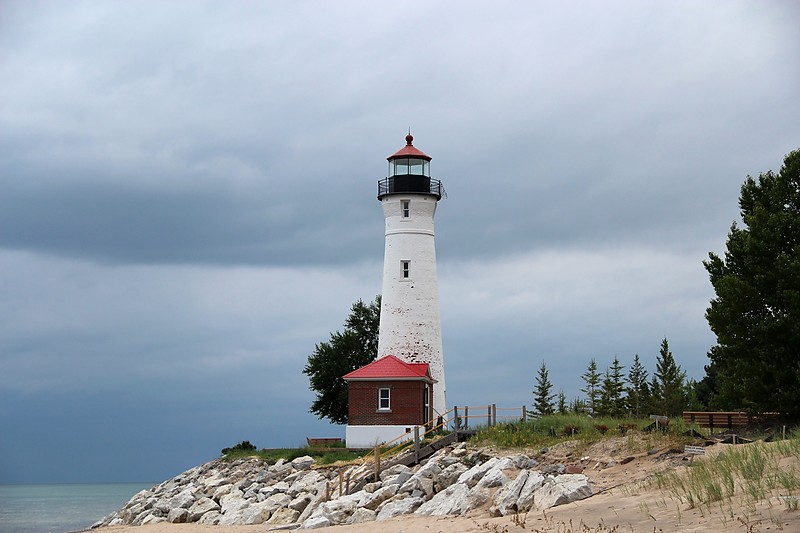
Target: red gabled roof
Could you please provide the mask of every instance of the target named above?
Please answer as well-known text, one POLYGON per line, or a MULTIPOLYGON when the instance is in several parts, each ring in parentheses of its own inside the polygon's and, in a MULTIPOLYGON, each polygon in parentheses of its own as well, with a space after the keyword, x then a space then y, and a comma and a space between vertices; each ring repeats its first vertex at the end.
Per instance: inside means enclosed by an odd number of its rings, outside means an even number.
POLYGON ((430 374, 428 363, 407 363, 392 355, 387 355, 343 376, 344 380, 420 380, 434 382, 430 374))
POLYGON ((398 158, 409 157, 424 159, 430 161, 432 158, 412 145, 414 137, 409 133, 406 137, 406 146, 405 146, 395 153, 386 159, 390 161, 398 158))

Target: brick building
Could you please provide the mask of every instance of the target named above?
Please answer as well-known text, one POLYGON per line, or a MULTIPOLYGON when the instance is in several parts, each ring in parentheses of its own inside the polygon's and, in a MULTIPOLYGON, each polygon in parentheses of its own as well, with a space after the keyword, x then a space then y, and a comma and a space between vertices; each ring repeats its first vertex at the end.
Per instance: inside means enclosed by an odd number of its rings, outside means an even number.
POLYGON ((435 380, 431 377, 429 365, 425 363, 407 363, 389 354, 342 377, 348 382, 348 413, 349 421, 346 431, 347 446, 353 448, 364 448, 390 441, 404 435, 411 439, 413 427, 427 425, 433 416, 433 392, 435 380))

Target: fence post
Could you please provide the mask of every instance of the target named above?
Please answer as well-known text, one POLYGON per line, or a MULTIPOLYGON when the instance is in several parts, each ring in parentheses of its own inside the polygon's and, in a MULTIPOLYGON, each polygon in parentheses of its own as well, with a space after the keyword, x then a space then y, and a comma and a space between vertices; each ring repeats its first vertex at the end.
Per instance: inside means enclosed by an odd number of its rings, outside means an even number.
POLYGON ((380 455, 379 446, 376 445, 374 452, 375 456, 374 465, 374 480, 377 481, 379 480, 380 468, 380 455))
POLYGON ((345 491, 348 495, 350 491, 350 483, 351 475, 351 471, 348 470, 346 480, 346 487, 345 491))
POLYGON ((454 419, 453 417, 454 425, 454 430, 457 431, 460 429, 460 422, 458 414, 458 407, 454 405, 454 419))
POLYGON ((492 425, 492 414, 491 405, 487 405, 487 424, 490 428, 492 425))
POLYGON ((492 425, 495 426, 496 426, 497 422, 497 411, 496 404, 492 404, 492 415, 493 421, 492 425))
POLYGON ((469 407, 465 405, 464 410, 464 428, 468 430, 469 424, 469 407))
POLYGON ((414 426, 414 446, 415 464, 419 464, 420 439, 419 432, 419 426, 414 426))
POLYGON ((527 414, 526 405, 523 405, 522 408, 522 422, 524 423, 526 422, 527 414))

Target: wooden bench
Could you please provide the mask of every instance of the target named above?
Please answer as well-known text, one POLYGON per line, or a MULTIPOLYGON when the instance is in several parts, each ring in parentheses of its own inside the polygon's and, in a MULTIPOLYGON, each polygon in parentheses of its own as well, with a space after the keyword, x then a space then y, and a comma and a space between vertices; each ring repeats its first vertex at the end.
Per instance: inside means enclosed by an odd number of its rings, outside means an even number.
POLYGON ((730 430, 741 427, 745 427, 749 424, 750 419, 746 412, 683 412, 682 418, 685 424, 696 424, 701 427, 708 428, 713 433, 715 429, 724 428, 730 430))

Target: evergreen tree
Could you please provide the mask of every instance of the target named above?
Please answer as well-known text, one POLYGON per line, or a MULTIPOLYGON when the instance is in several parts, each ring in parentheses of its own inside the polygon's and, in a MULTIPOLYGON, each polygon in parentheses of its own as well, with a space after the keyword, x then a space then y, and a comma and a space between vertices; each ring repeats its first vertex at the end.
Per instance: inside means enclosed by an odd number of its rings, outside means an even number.
POLYGON ((534 396, 534 411, 540 416, 553 414, 554 411, 553 402, 555 395, 551 393, 552 389, 552 385, 549 379, 548 371, 544 362, 542 362, 537 375, 535 388, 533 392, 534 396))
POLYGON ((600 392, 601 376, 597 370, 597 364, 594 358, 592 358, 586 372, 580 376, 586 384, 586 386, 580 390, 585 393, 587 397, 586 406, 589 410, 590 414, 594 414, 598 403, 600 392))
POLYGON ((653 403, 659 413, 671 417, 680 415, 684 409, 686 401, 685 392, 685 385, 686 375, 677 364, 669 348, 668 342, 665 337, 662 341, 660 351, 656 361, 656 370, 653 377, 653 403))
POLYGON ((567 405, 566 396, 562 388, 559 392, 557 398, 557 405, 556 410, 559 415, 564 415, 568 414, 569 410, 569 406, 567 405))
POLYGON ((310 389, 317 393, 309 411, 321 418, 326 418, 336 424, 346 424, 348 419, 348 384, 341 378, 346 374, 375 360, 377 354, 378 330, 380 315, 380 295, 373 303, 367 304, 360 300, 353 304, 343 332, 333 332, 329 341, 317 344, 313 353, 309 356, 303 372, 309 376, 310 389))
POLYGON ((639 355, 635 354, 634 361, 629 371, 627 380, 629 385, 626 389, 626 404, 628 409, 633 416, 640 419, 644 414, 649 402, 650 390, 648 384, 648 373, 640 361, 639 355))
POLYGON ((575 414, 585 414, 587 411, 587 407, 586 402, 582 398, 576 397, 570 402, 569 407, 569 412, 575 414))
POLYGON ((618 357, 615 356, 611 367, 606 369, 602 382, 598 412, 602 416, 618 417, 622 415, 624 411, 624 400, 623 396, 624 388, 624 381, 622 371, 625 367, 620 364, 618 357))
POLYGON ((706 313, 706 317, 718 343, 708 353, 717 376, 706 390, 725 409, 744 409, 755 413, 769 411, 781 412, 791 417, 800 417, 800 290, 800 149, 787 155, 779 173, 768 172, 760 175, 757 180, 749 176, 741 188, 739 204, 743 227, 733 224, 728 235, 724 257, 711 253, 704 263, 716 295, 706 313))

